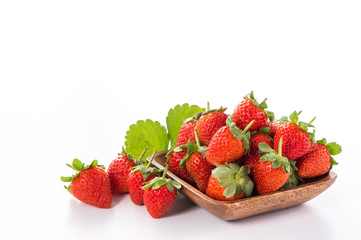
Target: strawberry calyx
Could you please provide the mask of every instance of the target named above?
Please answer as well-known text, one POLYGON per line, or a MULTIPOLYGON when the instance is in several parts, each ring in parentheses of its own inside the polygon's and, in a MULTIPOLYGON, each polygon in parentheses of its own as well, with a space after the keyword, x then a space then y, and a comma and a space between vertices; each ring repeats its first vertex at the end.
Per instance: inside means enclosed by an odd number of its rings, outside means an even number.
POLYGON ((217 183, 222 186, 226 187, 223 193, 224 197, 229 198, 233 197, 236 194, 245 194, 248 198, 252 195, 254 184, 250 177, 248 175, 250 172, 249 166, 245 165, 241 167, 234 163, 226 163, 226 165, 223 165, 216 163, 216 168, 212 170, 212 176, 218 179, 217 183))
POLYGON ((295 165, 296 161, 291 161, 286 157, 282 156, 282 137, 279 142, 278 154, 274 149, 272 149, 267 143, 263 142, 259 143, 258 148, 259 146, 259 154, 261 154, 260 160, 263 161, 267 161, 272 162, 272 168, 276 169, 277 168, 281 168, 279 167, 283 166, 285 172, 288 173, 292 173, 292 169, 297 170, 296 166, 295 165))
POLYGON ((139 159, 134 158, 130 153, 127 153, 123 145, 122 147, 122 152, 117 154, 119 155, 117 156, 122 155, 126 155, 128 159, 132 161, 137 165, 141 164, 144 162, 141 160, 145 153, 147 149, 147 146, 141 155, 139 159))
POLYGON ((165 168, 161 177, 156 177, 149 181, 144 183, 144 185, 142 188, 143 190, 147 189, 151 187, 155 190, 165 185, 166 185, 169 191, 172 192, 174 191, 173 187, 179 189, 181 188, 181 184, 178 182, 174 180, 165 177, 168 170, 168 164, 165 168))
POLYGON ((198 152, 201 153, 202 157, 204 158, 206 157, 206 153, 207 147, 205 146, 201 146, 197 131, 195 130, 194 129, 196 142, 188 142, 187 147, 187 152, 183 159, 180 162, 180 168, 183 169, 184 169, 185 166, 187 161, 194 152, 198 152))
POLYGON ((324 137, 323 139, 317 141, 317 143, 321 144, 325 146, 329 152, 331 156, 330 158, 331 162, 331 169, 333 165, 337 165, 339 164, 332 156, 336 155, 340 153, 341 153, 342 149, 340 145, 335 142, 333 142, 327 143, 327 141, 324 137))
POLYGON ((268 108, 268 106, 266 102, 267 98, 265 98, 260 104, 254 96, 253 91, 253 89, 250 93, 245 96, 244 95, 244 99, 248 99, 252 100, 252 103, 256 106, 263 110, 266 114, 270 121, 273 121, 275 117, 274 118, 274 113, 270 111, 266 110, 264 110, 268 108))
MULTIPOLYGON (((158 173, 163 172, 163 170, 154 167, 150 167, 151 164, 153 160, 156 153, 156 151, 154 151, 149 161, 147 162, 145 159, 145 164, 141 164, 131 168, 132 169, 131 173, 137 172, 140 171, 142 175, 144 180, 145 180, 153 173, 157 174, 158 173)), ((146 149, 144 152, 145 153, 146 149)))
MULTIPOLYGON (((73 159, 72 165, 68 164, 65 164, 69 167, 77 172, 77 173, 69 177, 67 177, 61 176, 61 181, 66 182, 72 182, 73 180, 73 179, 77 178, 79 174, 81 171, 89 169, 89 168, 97 166, 102 168, 104 169, 106 168, 102 165, 99 165, 97 160, 93 160, 91 164, 90 165, 86 165, 76 158, 73 159)), ((68 190, 71 194, 70 188, 70 184, 69 186, 65 186, 64 184, 64 188, 68 190)))
POLYGON ((226 121, 226 125, 228 126, 230 131, 234 137, 235 138, 243 141, 246 151, 247 152, 249 151, 250 145, 250 138, 251 134, 248 130, 253 124, 256 121, 254 120, 253 120, 248 124, 244 130, 242 130, 236 126, 236 125, 233 121, 232 116, 229 116, 226 121))
POLYGON ((193 120, 196 123, 199 118, 208 114, 215 112, 224 112, 228 109, 227 108, 223 108, 222 105, 220 108, 216 109, 210 109, 209 106, 209 102, 207 102, 207 110, 203 112, 196 113, 193 117, 187 119, 183 122, 188 122, 193 120))

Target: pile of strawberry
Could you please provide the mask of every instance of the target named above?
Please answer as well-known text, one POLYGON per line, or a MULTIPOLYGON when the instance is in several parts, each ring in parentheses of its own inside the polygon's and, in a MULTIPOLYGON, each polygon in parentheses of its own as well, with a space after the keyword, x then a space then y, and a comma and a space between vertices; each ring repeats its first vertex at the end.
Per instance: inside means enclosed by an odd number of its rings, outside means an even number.
MULTIPOLYGON (((238 104, 233 113, 229 115, 225 113, 226 108, 215 109, 198 112, 181 125, 175 146, 168 152, 166 166, 164 171, 150 166, 155 154, 155 150, 149 161, 143 160, 147 147, 137 160, 124 150, 109 166, 107 170, 95 160, 90 164, 86 166, 76 158, 70 166, 78 173, 70 177, 61 177, 62 181, 71 183, 66 188, 76 199, 101 208, 110 208, 112 200, 112 194, 121 193, 128 193, 133 203, 137 205, 145 205, 147 210, 152 217, 157 218, 161 216, 171 208, 181 185, 176 181, 166 178, 168 168, 182 179, 193 185, 208 196, 214 199, 224 201, 235 200, 259 194, 264 194, 297 186, 299 182, 327 174, 336 162, 332 156, 341 152, 341 146, 333 142, 328 143, 325 139, 315 141, 314 119, 307 123, 298 120, 300 112, 293 112, 290 116, 275 120, 273 113, 266 110, 267 106, 265 101, 258 103, 251 92, 238 104), (312 133, 308 128, 313 128, 312 133)), ((154 129, 161 129, 158 125, 154 124, 154 129)), ((149 120, 148 125, 154 123, 149 120)), ((167 137, 167 133, 162 133, 167 137)))
POLYGON ((333 165, 338 164, 331 156, 341 152, 341 147, 334 142, 328 144, 325 139, 315 142, 315 131, 309 132, 309 128, 315 128, 312 124, 315 118, 308 123, 297 120, 300 113, 294 112, 289 117, 283 117, 279 120, 274 120, 274 113, 264 110, 268 107, 265 101, 258 103, 251 92, 237 106, 232 115, 227 115, 224 108, 215 109, 196 114, 193 118, 187 120, 180 129, 176 146, 167 154, 170 170, 186 181, 193 184, 201 191, 213 199, 222 200, 234 200, 258 194, 264 194, 296 186, 299 181, 320 176, 329 172, 333 165))

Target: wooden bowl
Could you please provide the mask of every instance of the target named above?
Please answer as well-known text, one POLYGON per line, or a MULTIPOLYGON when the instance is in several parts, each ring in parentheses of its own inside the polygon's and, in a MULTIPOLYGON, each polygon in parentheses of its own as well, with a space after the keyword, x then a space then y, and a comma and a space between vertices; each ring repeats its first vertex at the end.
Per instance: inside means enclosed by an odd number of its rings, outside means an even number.
MULTIPOLYGON (((336 173, 333 172, 311 180, 310 182, 304 183, 294 188, 279 191, 267 194, 254 196, 234 201, 221 201, 210 198, 190 184, 180 178, 169 170, 168 169, 167 176, 179 182, 183 186, 179 191, 189 198, 192 201, 201 207, 218 217, 225 220, 235 220, 263 213, 270 212, 295 206, 308 201, 312 199, 324 191, 334 183, 337 177, 336 173)), ((160 169, 163 169, 166 161, 166 156, 167 151, 156 153, 152 164, 160 169)))

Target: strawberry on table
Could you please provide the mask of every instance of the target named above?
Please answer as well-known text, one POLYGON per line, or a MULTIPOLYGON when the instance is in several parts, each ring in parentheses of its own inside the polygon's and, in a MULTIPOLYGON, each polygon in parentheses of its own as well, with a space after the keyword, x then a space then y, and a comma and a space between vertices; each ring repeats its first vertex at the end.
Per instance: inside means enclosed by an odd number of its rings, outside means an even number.
POLYGON ((286 157, 282 156, 282 137, 279 142, 278 153, 273 149, 266 143, 260 143, 259 146, 260 152, 264 153, 257 164, 254 169, 253 176, 254 183, 259 194, 263 194, 273 192, 279 190, 286 182, 290 178, 291 168, 295 168, 294 161, 289 161, 286 157))
POLYGON ((320 176, 326 173, 331 169, 332 165, 336 165, 338 164, 331 155, 338 155, 341 151, 341 146, 334 142, 327 143, 326 139, 324 137, 322 140, 315 142, 317 143, 312 143, 310 150, 305 155, 298 159, 297 158, 296 166, 298 170, 296 172, 297 175, 302 178, 310 178, 320 176))
POLYGON ((156 177, 157 177, 157 173, 161 172, 163 171, 156 168, 150 166, 151 163, 154 158, 156 151, 154 151, 149 161, 149 162, 145 161, 144 164, 141 164, 131 168, 133 169, 129 175, 129 176, 127 184, 128 184, 129 195, 133 203, 137 205, 143 205, 144 203, 143 196, 145 191, 141 188, 144 186, 144 183, 149 181, 156 177))
POLYGON ((168 168, 168 164, 163 173, 162 177, 158 177, 154 178, 145 184, 144 188, 144 203, 149 214, 154 218, 159 218, 169 210, 173 205, 177 195, 177 189, 181 189, 181 185, 177 181, 165 178, 168 168))
POLYGON ((233 162, 237 160, 245 154, 249 150, 250 146, 250 132, 247 131, 252 125, 255 121, 251 121, 244 130, 239 129, 232 120, 232 116, 227 119, 227 125, 219 129, 213 137, 210 143, 206 152, 206 158, 213 166, 217 163, 221 164, 225 164, 227 162, 233 162))
MULTIPOLYGON (((109 176, 111 187, 112 193, 125 193, 129 192, 127 183, 129 175, 130 171, 131 173, 131 168, 136 166, 139 162, 133 157, 125 151, 124 147, 123 146, 122 153, 117 155, 119 156, 114 160, 110 164, 107 169, 107 172, 109 176)), ((145 154, 143 153, 141 157, 145 154)))
POLYGON ((92 161, 90 165, 85 166, 80 160, 74 158, 72 165, 68 164, 66 165, 78 172, 70 177, 61 177, 61 180, 65 182, 70 182, 70 185, 68 187, 64 186, 74 197, 81 201, 94 206, 101 208, 110 208, 112 200, 112 197, 110 183, 108 175, 104 170, 103 166, 98 164, 97 160, 92 161))
POLYGON ((252 181, 248 176, 249 172, 248 166, 243 166, 241 167, 234 163, 226 163, 226 165, 221 165, 216 162, 216 168, 212 170, 212 174, 209 180, 208 185, 206 191, 206 195, 214 199, 224 201, 230 201, 239 199, 251 196, 253 189, 254 185, 252 181))
POLYGON ((266 126, 269 116, 272 120, 273 116, 273 113, 265 110, 267 107, 266 100, 260 103, 254 98, 253 91, 251 93, 245 96, 243 101, 238 104, 234 111, 233 116, 233 120, 238 128, 243 129, 252 121, 255 123, 250 127, 249 131, 251 132, 256 131, 266 126))
POLYGON ((290 121, 288 121, 280 126, 276 132, 274 138, 273 147, 276 151, 278 148, 280 139, 283 138, 282 150, 282 154, 290 160, 295 160, 306 154, 310 150, 311 144, 311 138, 310 136, 314 133, 308 133, 308 127, 315 127, 311 124, 315 118, 314 118, 308 123, 298 121, 298 114, 295 110, 289 117, 290 121))

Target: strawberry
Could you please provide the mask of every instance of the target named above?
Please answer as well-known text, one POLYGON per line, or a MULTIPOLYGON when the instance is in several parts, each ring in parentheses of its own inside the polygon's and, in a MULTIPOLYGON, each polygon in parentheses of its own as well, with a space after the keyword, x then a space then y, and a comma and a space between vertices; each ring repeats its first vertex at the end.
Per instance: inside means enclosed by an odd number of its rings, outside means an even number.
POLYGON ((207 187, 210 176, 214 167, 206 160, 205 155, 207 147, 203 146, 200 146, 200 142, 196 130, 195 132, 196 143, 188 143, 187 152, 187 157, 183 158, 180 164, 180 168, 186 167, 187 171, 194 180, 197 186, 200 191, 205 192, 207 187))
POLYGON ((233 162, 237 160, 245 154, 249 150, 250 144, 250 134, 248 130, 254 122, 253 120, 244 130, 240 130, 235 124, 232 120, 232 116, 227 119, 227 125, 219 129, 213 137, 208 147, 206 154, 206 158, 213 166, 216 163, 223 164, 227 162, 233 162))
POLYGON ((213 136, 221 127, 226 126, 226 119, 229 117, 223 112, 227 109, 220 107, 222 108, 210 110, 202 114, 197 121, 196 128, 196 129, 198 133, 200 142, 201 142, 207 146, 208 146, 213 136))
POLYGON ((267 133, 269 132, 269 128, 264 128, 260 129, 260 132, 253 133, 250 138, 250 149, 249 153, 244 155, 243 162, 244 165, 248 165, 250 169, 250 175, 253 175, 253 171, 255 166, 260 160, 260 154, 258 153, 259 147, 258 148, 259 143, 264 142, 268 144, 271 148, 273 146, 273 142, 272 141, 267 133))
POLYGON ((251 134, 250 141, 250 148, 249 153, 258 152, 259 148, 258 146, 260 142, 265 142, 270 146, 271 146, 272 148, 273 144, 272 140, 268 134, 270 130, 269 128, 262 128, 258 131, 260 132, 254 132, 251 134))
POLYGON ((134 167, 133 166, 131 173, 129 174, 128 183, 127 181, 129 191, 129 195, 133 203, 137 205, 143 205, 144 203, 143 199, 144 191, 142 188, 144 185, 144 183, 149 181, 156 177, 157 177, 156 173, 163 171, 149 166, 154 158, 156 151, 154 151, 154 152, 149 161, 144 163, 148 165, 141 164, 134 167))
POLYGON ((290 176, 291 168, 294 168, 294 161, 289 161, 286 157, 282 156, 282 138, 279 142, 279 146, 278 153, 273 149, 266 143, 260 143, 259 148, 261 153, 264 153, 257 164, 254 169, 253 175, 253 179, 257 190, 259 194, 263 194, 272 192, 276 191, 282 187, 286 182, 290 176))
POLYGON ((177 195, 177 189, 181 189, 181 185, 177 181, 165 178, 166 173, 168 168, 168 164, 163 173, 163 177, 157 177, 147 182, 143 188, 144 190, 144 203, 149 214, 154 218, 159 218, 169 210, 173 205, 177 195))
POLYGON ((214 199, 224 201, 230 201, 239 199, 251 196, 253 189, 254 185, 252 181, 248 176, 249 172, 248 166, 243 166, 241 167, 234 163, 226 163, 226 165, 221 165, 217 163, 216 168, 212 170, 212 174, 209 180, 208 185, 206 191, 206 195, 214 199))
POLYGON ((254 97, 252 90, 251 93, 245 96, 243 101, 238 104, 234 111, 233 116, 233 120, 238 128, 243 129, 252 121, 255 120, 254 124, 250 127, 249 131, 251 132, 256 131, 266 126, 268 119, 268 115, 272 120, 273 116, 273 113, 265 110, 267 107, 265 100, 259 104, 257 100, 254 97))
POLYGON ((325 138, 312 144, 309 152, 297 160, 296 165, 297 169, 298 169, 296 173, 299 177, 304 178, 310 178, 320 176, 328 172, 332 165, 336 165, 338 164, 330 155, 338 155, 341 151, 341 146, 334 142, 328 143, 325 138))
POLYGON ((194 131, 196 124, 194 120, 191 120, 187 121, 181 126, 178 137, 176 145, 178 146, 186 144, 190 141, 192 142, 192 137, 194 137, 194 131))
POLYGON ((185 168, 183 169, 180 168, 180 163, 182 159, 186 157, 188 144, 178 146, 172 149, 168 152, 166 156, 168 160, 167 161, 169 165, 169 169, 178 176, 187 181, 190 183, 194 183, 193 179, 185 168))
POLYGON ((294 111, 290 116, 290 121, 283 124, 278 128, 274 137, 274 147, 275 151, 278 148, 280 139, 283 138, 283 142, 282 151, 283 155, 290 160, 294 160, 299 158, 304 155, 308 152, 311 146, 311 139, 310 135, 314 135, 311 133, 307 133, 308 127, 313 127, 312 122, 315 118, 308 123, 298 121, 298 114, 294 111))
POLYGON ((127 183, 129 175, 130 171, 131 173, 131 168, 137 166, 136 161, 131 155, 126 153, 124 147, 121 154, 118 154, 118 157, 114 160, 111 163, 108 167, 107 172, 109 176, 111 187, 112 193, 125 193, 129 192, 127 183))
POLYGON ((108 175, 104 170, 103 166, 98 164, 97 160, 92 161, 91 165, 84 166, 84 163, 77 159, 74 159, 72 165, 68 164, 66 165, 78 172, 76 174, 70 177, 61 177, 61 180, 65 182, 70 182, 70 185, 68 187, 64 186, 74 197, 81 201, 94 206, 101 208, 110 208, 112 200, 111 188, 109 179, 108 175))

